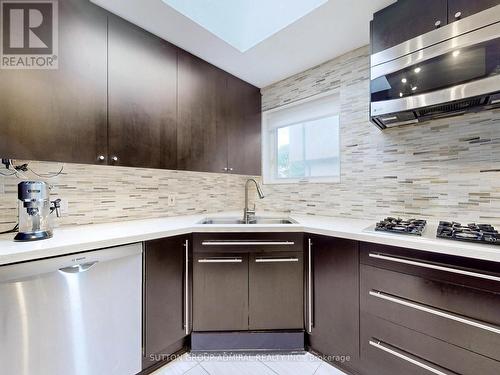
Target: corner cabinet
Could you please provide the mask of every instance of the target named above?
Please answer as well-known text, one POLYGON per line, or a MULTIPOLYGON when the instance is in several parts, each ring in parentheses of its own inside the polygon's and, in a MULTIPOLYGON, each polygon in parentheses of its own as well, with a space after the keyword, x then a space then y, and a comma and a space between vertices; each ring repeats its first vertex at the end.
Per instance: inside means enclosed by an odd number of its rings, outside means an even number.
POLYGON ((261 148, 260 144, 261 122, 261 95, 259 89, 233 76, 184 51, 179 51, 178 67, 178 130, 177 135, 178 169, 183 170, 222 173, 226 172, 238 174, 261 175, 261 148))
POLYGON ((143 370, 169 359, 168 356, 186 347, 191 329, 191 282, 192 276, 190 261, 190 236, 179 236, 144 242, 143 262, 144 268, 143 295, 143 370))
POLYGON ((194 250, 193 281, 193 331, 198 332, 295 330, 304 331, 304 293, 302 233, 194 233, 193 238, 194 250))
POLYGON ((359 242, 350 240, 316 235, 305 235, 305 246, 307 251, 306 274, 307 295, 306 306, 306 329, 308 333, 309 347, 312 351, 328 357, 329 361, 338 366, 353 370, 357 370, 359 357, 359 242))
POLYGON ((225 95, 226 117, 224 122, 227 124, 226 135, 227 133, 227 164, 228 172, 238 174, 261 175, 261 94, 259 89, 233 76, 227 75, 227 86, 225 95))

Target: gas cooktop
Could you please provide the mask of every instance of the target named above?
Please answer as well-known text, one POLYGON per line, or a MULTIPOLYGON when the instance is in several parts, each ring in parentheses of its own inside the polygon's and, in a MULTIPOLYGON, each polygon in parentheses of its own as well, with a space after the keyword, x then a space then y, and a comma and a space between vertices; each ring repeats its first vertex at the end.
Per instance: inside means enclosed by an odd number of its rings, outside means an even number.
POLYGON ((492 225, 486 224, 476 224, 474 223, 465 225, 455 222, 440 221, 437 231, 437 237, 446 239, 479 243, 483 243, 496 245, 500 245, 500 234, 492 225))
POLYGON ((425 228, 426 224, 426 220, 414 219, 404 219, 398 218, 388 217, 383 220, 379 222, 375 225, 375 230, 378 231, 396 233, 401 234, 416 235, 421 236, 425 228))

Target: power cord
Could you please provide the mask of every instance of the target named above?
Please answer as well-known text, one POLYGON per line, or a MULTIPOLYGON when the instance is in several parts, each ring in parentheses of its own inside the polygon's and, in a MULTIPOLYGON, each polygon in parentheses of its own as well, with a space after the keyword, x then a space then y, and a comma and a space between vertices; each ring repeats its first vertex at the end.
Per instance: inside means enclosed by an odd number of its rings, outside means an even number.
POLYGON ((14 160, 2 158, 1 162, 7 170, 12 170, 11 174, 7 174, 0 171, 0 175, 5 176, 11 176, 16 175, 16 177, 24 179, 28 179, 24 173, 28 172, 32 173, 38 177, 48 179, 54 178, 62 174, 65 166, 63 163, 58 172, 53 173, 43 174, 38 173, 29 167, 29 163, 25 163, 20 165, 15 164, 14 160))
POLYGON ((17 232, 19 228, 19 224, 15 224, 17 225, 12 229, 7 231, 0 232, 0 235, 5 234, 17 232))

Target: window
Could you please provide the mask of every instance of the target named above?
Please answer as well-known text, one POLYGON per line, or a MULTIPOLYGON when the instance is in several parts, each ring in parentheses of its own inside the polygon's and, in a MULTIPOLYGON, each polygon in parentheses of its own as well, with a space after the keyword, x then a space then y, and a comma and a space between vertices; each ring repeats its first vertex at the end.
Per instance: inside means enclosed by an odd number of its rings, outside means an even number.
POLYGON ((340 164, 339 137, 340 131, 339 116, 338 95, 329 95, 268 111, 263 114, 263 162, 264 182, 269 184, 276 183, 321 182, 340 182, 340 164))

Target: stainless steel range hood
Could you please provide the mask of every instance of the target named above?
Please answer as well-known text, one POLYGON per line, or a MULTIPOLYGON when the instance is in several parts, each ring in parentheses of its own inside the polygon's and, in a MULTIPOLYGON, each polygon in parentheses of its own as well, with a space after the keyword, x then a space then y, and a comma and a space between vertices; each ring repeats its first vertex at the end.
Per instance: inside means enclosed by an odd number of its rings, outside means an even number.
POLYGON ((425 121, 430 119, 457 115, 465 113, 500 107, 500 5, 452 23, 391 48, 371 55, 371 97, 370 120, 381 129, 425 121))

